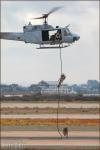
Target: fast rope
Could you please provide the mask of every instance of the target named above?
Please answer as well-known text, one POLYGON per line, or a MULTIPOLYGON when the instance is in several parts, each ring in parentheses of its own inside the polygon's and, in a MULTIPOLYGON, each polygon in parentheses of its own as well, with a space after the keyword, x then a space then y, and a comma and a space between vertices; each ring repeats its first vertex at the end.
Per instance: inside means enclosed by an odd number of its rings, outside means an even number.
POLYGON ((59 53, 60 57, 60 67, 61 71, 60 78, 58 81, 59 81, 57 88, 58 88, 58 100, 57 113, 57 130, 62 140, 62 135, 60 131, 59 124, 59 113, 60 101, 60 97, 61 99, 60 94, 60 87, 62 83, 65 79, 66 77, 62 72, 62 51, 60 46, 59 44, 60 52, 59 50, 60 54, 59 53))

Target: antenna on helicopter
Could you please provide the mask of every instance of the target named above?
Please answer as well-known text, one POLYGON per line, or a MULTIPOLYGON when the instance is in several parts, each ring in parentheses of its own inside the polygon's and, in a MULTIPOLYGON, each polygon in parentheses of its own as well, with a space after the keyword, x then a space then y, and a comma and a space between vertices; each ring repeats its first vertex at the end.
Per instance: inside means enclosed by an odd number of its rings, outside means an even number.
POLYGON ((49 15, 62 8, 63 7, 53 7, 55 8, 51 9, 52 10, 47 13, 42 15, 41 17, 33 18, 31 19, 44 19, 44 24, 49 24, 47 23, 48 17, 49 15))

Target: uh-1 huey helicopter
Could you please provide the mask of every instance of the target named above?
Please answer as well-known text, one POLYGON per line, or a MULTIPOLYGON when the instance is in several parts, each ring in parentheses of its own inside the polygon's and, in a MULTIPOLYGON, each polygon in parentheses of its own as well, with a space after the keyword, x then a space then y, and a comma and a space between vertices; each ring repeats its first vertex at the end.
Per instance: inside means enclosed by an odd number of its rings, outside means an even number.
POLYGON ((44 14, 40 17, 36 18, 30 18, 33 19, 42 19, 44 20, 43 25, 32 25, 30 21, 28 25, 23 26, 23 32, 1 32, 0 38, 2 39, 13 40, 20 41, 24 41, 26 43, 37 44, 41 46, 37 49, 52 48, 57 48, 61 47, 62 48, 70 46, 70 44, 74 43, 74 42, 79 40, 80 39, 79 35, 76 34, 71 32, 68 27, 70 26, 68 24, 65 28, 57 26, 55 28, 52 26, 48 24, 47 20, 49 15, 56 11, 60 9, 62 7, 56 7, 49 11, 48 13, 44 14), (50 46, 47 46, 48 45, 50 46))

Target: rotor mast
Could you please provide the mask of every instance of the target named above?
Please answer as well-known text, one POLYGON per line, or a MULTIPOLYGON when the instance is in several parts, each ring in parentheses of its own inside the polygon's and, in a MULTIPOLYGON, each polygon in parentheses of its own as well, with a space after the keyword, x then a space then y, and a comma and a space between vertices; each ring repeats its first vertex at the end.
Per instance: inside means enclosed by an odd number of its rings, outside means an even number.
POLYGON ((45 15, 44 20, 44 24, 48 24, 47 21, 47 17, 45 15))

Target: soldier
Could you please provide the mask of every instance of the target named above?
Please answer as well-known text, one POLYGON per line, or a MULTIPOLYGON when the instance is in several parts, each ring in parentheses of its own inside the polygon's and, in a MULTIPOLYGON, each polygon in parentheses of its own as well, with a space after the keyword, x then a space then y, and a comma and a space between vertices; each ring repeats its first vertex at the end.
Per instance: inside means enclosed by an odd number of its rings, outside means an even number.
POLYGON ((51 44, 54 44, 55 42, 55 35, 52 35, 50 38, 51 44))
POLYGON ((55 39, 57 40, 61 40, 61 34, 59 30, 55 33, 55 39))
POLYGON ((68 137, 68 127, 64 127, 66 128, 63 128, 63 134, 67 139, 68 137))
POLYGON ((63 74, 61 74, 59 81, 58 88, 59 88, 64 80, 65 80, 66 76, 63 74))

